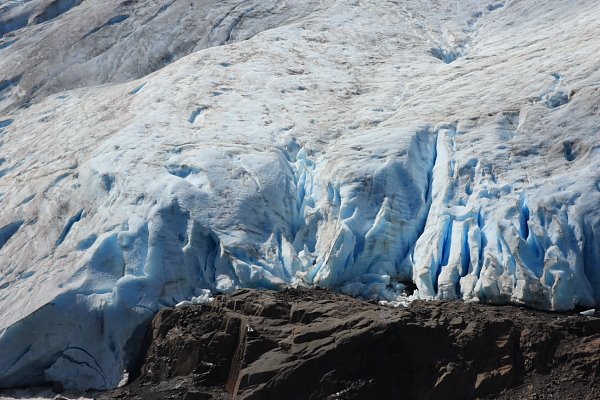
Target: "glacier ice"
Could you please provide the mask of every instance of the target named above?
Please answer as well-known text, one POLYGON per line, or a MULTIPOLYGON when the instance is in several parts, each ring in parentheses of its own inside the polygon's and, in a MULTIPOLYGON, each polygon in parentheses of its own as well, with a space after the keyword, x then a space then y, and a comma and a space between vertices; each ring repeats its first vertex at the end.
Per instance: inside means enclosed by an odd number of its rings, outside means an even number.
POLYGON ((189 2, 141 2, 136 14, 114 2, 84 2, 37 24, 49 1, 10 2, 10 10, 0 17, 0 287, 0 388, 60 381, 67 388, 110 388, 119 384, 125 371, 131 371, 146 324, 161 307, 207 302, 215 293, 229 293, 239 287, 281 288, 290 285, 319 286, 397 306, 416 298, 524 304, 549 311, 600 305, 600 95, 600 73, 595 55, 600 51, 600 3, 588 0, 573 5, 543 0, 482 3, 478 1, 385 3, 376 0, 303 2, 208 2, 194 9, 189 2), (452 63, 436 58, 431 49, 442 49, 452 63), (27 60, 37 51, 44 64, 38 67, 27 60), (411 297, 403 293, 407 281, 418 286, 411 297), (64 43, 83 49, 78 54, 62 50, 64 43))

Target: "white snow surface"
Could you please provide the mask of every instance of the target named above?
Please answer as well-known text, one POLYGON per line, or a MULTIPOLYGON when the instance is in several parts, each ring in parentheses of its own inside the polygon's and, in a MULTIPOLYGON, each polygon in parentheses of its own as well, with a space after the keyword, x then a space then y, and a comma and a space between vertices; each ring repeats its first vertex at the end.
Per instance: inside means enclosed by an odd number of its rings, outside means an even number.
MULTIPOLYGON (((341 0, 270 2, 208 2, 225 37, 210 41, 214 21, 176 18, 154 26, 164 7, 184 6, 179 1, 148 1, 124 21, 101 26, 93 43, 115 40, 114 47, 91 50, 73 41, 78 29, 88 33, 96 4, 101 22, 120 15, 114 2, 84 2, 51 19, 37 19, 29 12, 27 23, 0 38, 0 388, 60 381, 67 389, 104 389, 117 386, 136 355, 146 322, 161 308, 245 287, 278 289, 290 285, 321 286, 395 305, 405 303, 401 281, 415 281, 419 298, 524 304, 549 311, 600 306, 600 4, 597 0, 421 1, 341 0), (143 60, 156 49, 177 49, 185 42, 190 55, 178 54, 165 66, 143 60), (58 55, 44 50, 69 43, 58 55)), ((0 20, 4 27, 17 11, 49 2, 11 0, 0 5, 0 20)))

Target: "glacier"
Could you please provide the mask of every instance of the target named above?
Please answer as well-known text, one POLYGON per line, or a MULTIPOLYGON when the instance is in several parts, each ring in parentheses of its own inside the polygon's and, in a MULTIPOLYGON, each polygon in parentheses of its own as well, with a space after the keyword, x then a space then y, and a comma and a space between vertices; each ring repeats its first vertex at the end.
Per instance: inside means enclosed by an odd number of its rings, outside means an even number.
POLYGON ((501 2, 423 0, 411 2, 365 0, 196 2, 145 0, 140 2, 9 0, 0 7, 0 387, 28 386, 60 381, 66 389, 105 389, 115 387, 135 364, 146 324, 160 308, 196 302, 243 287, 278 289, 289 285, 319 286, 382 302, 399 302, 405 281, 417 284, 414 298, 520 304, 553 311, 600 306, 600 44, 600 3, 593 1, 510 0, 501 2))

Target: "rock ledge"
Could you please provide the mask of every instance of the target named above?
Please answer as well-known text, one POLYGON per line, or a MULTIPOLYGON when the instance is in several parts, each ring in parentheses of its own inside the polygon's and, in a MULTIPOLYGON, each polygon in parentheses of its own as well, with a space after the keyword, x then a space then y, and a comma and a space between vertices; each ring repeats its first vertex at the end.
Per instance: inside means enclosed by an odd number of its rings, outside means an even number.
POLYGON ((600 399, 600 318, 540 312, 511 306, 493 306, 455 301, 447 302, 413 302, 409 308, 389 308, 323 290, 302 290, 290 289, 279 292, 248 290, 244 289, 229 296, 218 296, 211 305, 189 306, 163 310, 155 316, 148 335, 149 343, 135 380, 127 386, 102 394, 101 399, 131 398, 136 399, 396 399, 551 398, 600 399))

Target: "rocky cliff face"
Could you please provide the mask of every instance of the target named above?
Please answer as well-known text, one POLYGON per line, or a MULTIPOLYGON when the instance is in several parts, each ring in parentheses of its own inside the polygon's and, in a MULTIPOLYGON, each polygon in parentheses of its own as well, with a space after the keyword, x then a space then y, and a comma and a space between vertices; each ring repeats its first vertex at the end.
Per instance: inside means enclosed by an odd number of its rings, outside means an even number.
POLYGON ((421 399, 525 398, 597 399, 600 394, 600 318, 535 312, 518 307, 498 307, 458 302, 415 302, 408 308, 385 307, 322 290, 286 290, 279 292, 240 290, 229 296, 220 296, 208 305, 164 309, 157 314, 150 327, 148 346, 140 365, 139 377, 132 384, 99 398, 162 399, 421 399))

